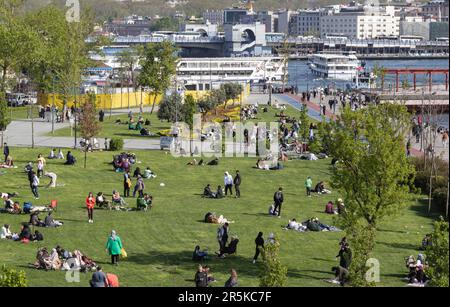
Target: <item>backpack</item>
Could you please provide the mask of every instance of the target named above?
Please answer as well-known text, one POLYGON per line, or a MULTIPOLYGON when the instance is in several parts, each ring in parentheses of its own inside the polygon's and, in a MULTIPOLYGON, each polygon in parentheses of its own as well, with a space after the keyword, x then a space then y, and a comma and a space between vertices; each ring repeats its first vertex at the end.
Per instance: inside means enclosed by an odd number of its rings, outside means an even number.
POLYGON ((23 206, 23 212, 27 214, 29 214, 30 213, 33 206, 32 207, 32 203, 28 202, 25 202, 23 206))

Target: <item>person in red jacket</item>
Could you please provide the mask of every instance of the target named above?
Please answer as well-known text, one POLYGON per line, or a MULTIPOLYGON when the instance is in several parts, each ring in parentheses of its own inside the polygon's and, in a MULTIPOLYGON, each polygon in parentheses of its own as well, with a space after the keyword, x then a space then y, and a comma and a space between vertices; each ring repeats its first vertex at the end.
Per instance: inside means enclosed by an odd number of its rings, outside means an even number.
POLYGON ((89 192, 89 194, 87 198, 86 199, 86 203, 88 214, 89 223, 93 223, 93 212, 95 204, 95 197, 94 197, 92 192, 89 192))

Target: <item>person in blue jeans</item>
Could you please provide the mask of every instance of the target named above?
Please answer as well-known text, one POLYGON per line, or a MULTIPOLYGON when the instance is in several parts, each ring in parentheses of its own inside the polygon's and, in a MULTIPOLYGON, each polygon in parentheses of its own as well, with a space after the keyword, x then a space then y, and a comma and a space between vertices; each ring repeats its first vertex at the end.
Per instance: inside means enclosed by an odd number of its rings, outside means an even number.
POLYGON ((31 189, 33 194, 36 199, 39 199, 39 195, 38 186, 40 182, 38 177, 34 172, 32 176, 31 187, 31 189))

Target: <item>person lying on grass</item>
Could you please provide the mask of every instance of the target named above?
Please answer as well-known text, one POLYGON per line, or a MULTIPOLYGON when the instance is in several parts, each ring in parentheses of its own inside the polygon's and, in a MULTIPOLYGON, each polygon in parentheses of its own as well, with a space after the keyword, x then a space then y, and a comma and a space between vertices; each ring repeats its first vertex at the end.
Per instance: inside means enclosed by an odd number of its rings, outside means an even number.
POLYGON ((223 215, 218 216, 214 213, 208 212, 205 216, 204 220, 206 224, 207 223, 220 224, 222 225, 226 223, 234 223, 234 221, 228 221, 225 217, 224 219, 223 215))

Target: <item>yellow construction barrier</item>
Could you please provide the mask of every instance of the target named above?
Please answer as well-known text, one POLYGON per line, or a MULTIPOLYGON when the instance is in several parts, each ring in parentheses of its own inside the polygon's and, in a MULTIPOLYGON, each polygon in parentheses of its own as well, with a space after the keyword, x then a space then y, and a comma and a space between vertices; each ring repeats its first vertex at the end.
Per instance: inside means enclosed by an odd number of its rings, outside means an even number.
MULTIPOLYGON (((149 95, 147 92, 133 92, 127 93, 127 92, 111 94, 96 94, 96 107, 99 109, 115 109, 133 107, 139 107, 140 105, 147 106, 152 104, 155 96, 153 94, 149 95)), ((77 106, 83 105, 87 98, 89 97, 85 94, 68 97, 68 106, 71 107, 74 103, 76 101, 77 106)), ((53 105, 53 94, 40 94, 38 97, 38 104, 43 106, 48 105, 53 105)), ((54 103, 58 108, 62 108, 63 104, 63 97, 57 93, 54 98, 54 103)), ((156 105, 161 101, 162 96, 158 95, 156 99, 156 105)))
MULTIPOLYGON (((146 92, 137 91, 129 93, 125 91, 123 93, 107 94, 96 94, 96 109, 115 109, 133 107, 138 107, 142 104, 144 106, 152 105, 155 96, 146 92)), ((54 105, 60 109, 63 107, 63 97, 59 94, 38 94, 38 104, 43 106, 56 104, 54 105)), ((89 96, 85 94, 75 95, 71 95, 68 99, 68 108, 75 104, 73 103, 76 101, 77 106, 83 105, 89 96)), ((192 95, 195 100, 199 100, 209 94, 209 91, 185 91, 184 95, 192 95)), ((248 84, 240 96, 235 102, 245 101, 246 97, 250 94, 250 87, 248 84)), ((162 95, 158 95, 156 99, 156 106, 162 101, 162 95)), ((232 101, 227 102, 231 103, 232 101)))

